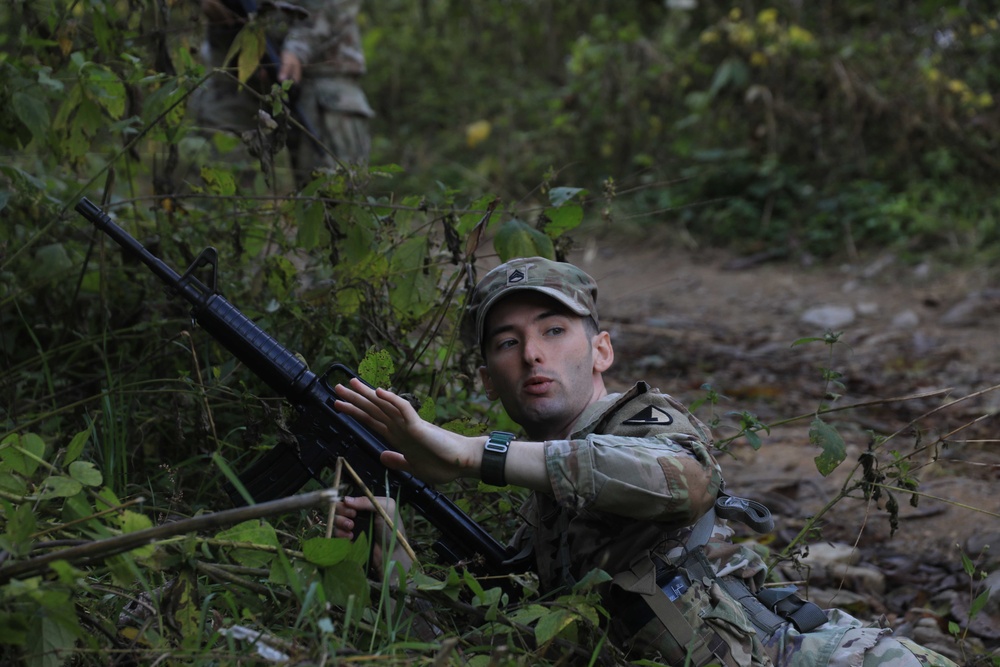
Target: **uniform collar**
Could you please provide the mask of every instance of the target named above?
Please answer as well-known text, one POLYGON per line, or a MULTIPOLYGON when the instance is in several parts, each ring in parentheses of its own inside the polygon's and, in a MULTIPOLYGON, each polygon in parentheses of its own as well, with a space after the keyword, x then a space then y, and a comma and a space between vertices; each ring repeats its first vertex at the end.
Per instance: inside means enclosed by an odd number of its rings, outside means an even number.
POLYGON ((651 389, 647 383, 639 381, 631 388, 624 392, 609 394, 598 401, 594 402, 585 409, 575 423, 569 439, 579 438, 595 431, 599 423, 604 420, 607 415, 613 413, 637 396, 647 392, 651 389))

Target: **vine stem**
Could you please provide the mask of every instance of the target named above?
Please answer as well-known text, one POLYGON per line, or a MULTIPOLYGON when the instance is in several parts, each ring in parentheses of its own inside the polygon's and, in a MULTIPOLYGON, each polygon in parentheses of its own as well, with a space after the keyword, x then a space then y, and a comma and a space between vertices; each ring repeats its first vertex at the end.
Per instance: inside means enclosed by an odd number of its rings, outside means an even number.
POLYGON ((173 536, 205 530, 215 529, 249 520, 282 514, 329 503, 338 492, 334 489, 325 489, 314 492, 293 496, 251 506, 231 509, 176 521, 166 524, 48 553, 44 555, 0 567, 0 586, 13 579, 43 574, 53 562, 62 561, 73 563, 86 563, 118 554, 173 536))

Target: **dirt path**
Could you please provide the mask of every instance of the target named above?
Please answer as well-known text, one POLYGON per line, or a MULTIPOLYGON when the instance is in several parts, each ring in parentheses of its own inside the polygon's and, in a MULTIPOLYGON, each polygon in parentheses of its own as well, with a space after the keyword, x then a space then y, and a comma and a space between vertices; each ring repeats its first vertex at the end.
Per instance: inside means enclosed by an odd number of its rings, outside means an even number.
MULTIPOLYGON (((941 407, 1000 383, 1000 282, 990 270, 948 268, 931 261, 906 262, 887 254, 851 266, 805 265, 799 261, 749 263, 718 252, 691 253, 667 239, 609 242, 586 241, 569 257, 599 280, 603 326, 613 333, 617 362, 608 380, 614 391, 640 377, 690 404, 706 395, 701 386, 708 383, 727 398, 715 408, 717 414, 749 410, 767 424, 815 411, 825 397, 824 367, 840 373, 837 405, 851 405, 919 394, 933 395, 835 413, 826 418, 846 441, 848 459, 827 479, 818 473, 813 460, 820 450, 808 441, 809 418, 762 434, 763 447, 756 452, 739 439, 723 463, 730 489, 769 503, 781 527, 770 546, 781 549, 838 492, 873 436, 899 433, 880 449, 883 463, 893 459, 890 449, 908 457, 925 496, 912 508, 909 494, 897 494, 900 521, 893 537, 884 504, 848 498, 825 516, 813 544, 854 546, 854 565, 882 573, 876 583, 864 576, 835 577, 818 565, 807 577, 816 594, 863 615, 885 613, 898 624, 913 619, 913 609, 932 608, 938 626, 968 610, 969 577, 962 571, 962 552, 976 558, 987 543, 993 547, 977 564, 992 575, 993 590, 1000 591, 1000 448, 996 444, 1000 389, 941 407), (822 343, 792 344, 803 337, 822 337, 828 328, 844 333, 832 350, 822 343), (948 446, 912 454, 920 446, 950 433, 948 446), (910 422, 932 411, 914 429, 910 422)), ((1000 594, 969 628, 990 649, 1000 647, 1000 594)), ((721 438, 734 434, 734 418, 726 417, 717 432, 721 438)), ((697 415, 711 419, 710 408, 702 405, 697 415)))

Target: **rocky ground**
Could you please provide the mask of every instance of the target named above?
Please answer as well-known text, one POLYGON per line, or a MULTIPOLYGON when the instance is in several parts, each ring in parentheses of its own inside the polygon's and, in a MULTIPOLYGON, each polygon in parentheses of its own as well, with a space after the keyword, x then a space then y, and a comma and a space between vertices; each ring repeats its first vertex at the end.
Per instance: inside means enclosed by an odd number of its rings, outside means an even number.
POLYGON ((615 390, 640 377, 690 404, 706 396, 705 383, 724 397, 713 407, 703 404, 696 413, 705 421, 720 415, 719 439, 735 435, 737 420, 728 413, 748 411, 773 428, 760 434, 763 446, 755 451, 743 438, 732 441, 722 461, 730 491, 767 502, 776 516, 778 530, 764 539, 775 552, 782 549, 859 474, 857 462, 873 441, 873 434, 892 437, 874 448, 882 471, 891 473, 893 460, 904 460, 908 473, 919 479, 919 503, 911 507, 909 493, 893 493, 900 506, 895 527, 890 523, 886 494, 877 502, 865 501, 857 490, 820 517, 800 565, 781 565, 784 576, 801 581, 816 602, 844 607, 867 619, 883 613, 896 628, 953 656, 961 664, 977 664, 975 653, 1000 654, 1000 448, 997 444, 1000 372, 1000 279, 990 268, 949 268, 933 260, 903 260, 889 253, 844 266, 793 259, 765 261, 679 247, 674 239, 612 239, 607 236, 583 242, 569 257, 599 280, 603 326, 612 332, 617 360, 609 381, 615 390), (846 442, 847 460, 829 476, 820 475, 813 459, 821 450, 808 439, 811 415, 823 404, 835 407, 862 405, 823 417, 846 442), (970 602, 989 585, 995 592, 987 606, 970 618, 970 602), (842 332, 837 345, 795 342, 829 332, 842 332), (964 649, 948 636, 950 622, 967 638, 964 649), (963 555, 976 563, 972 577, 963 569, 963 555), (837 373, 838 386, 824 379, 824 369, 837 373), (841 395, 832 401, 823 397, 831 389, 841 395))

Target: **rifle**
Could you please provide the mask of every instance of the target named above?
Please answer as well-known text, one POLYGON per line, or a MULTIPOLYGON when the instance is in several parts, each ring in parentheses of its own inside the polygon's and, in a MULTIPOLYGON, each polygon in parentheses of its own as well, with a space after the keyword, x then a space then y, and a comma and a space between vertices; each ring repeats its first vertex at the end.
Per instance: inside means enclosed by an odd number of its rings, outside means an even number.
MULTIPOLYGON (((174 293, 191 303, 193 320, 292 405, 298 413, 295 447, 280 443, 267 452, 239 478, 255 502, 262 502, 293 494, 341 456, 348 460, 366 487, 380 490, 388 486, 388 493, 415 508, 442 534, 433 547, 442 561, 492 575, 523 571, 527 566, 526 556, 513 557, 513 549, 503 546, 445 496, 409 473, 389 470, 380 463, 379 456, 388 446, 354 419, 337 411, 331 377, 335 374, 358 377, 349 367, 335 363, 319 377, 308 366, 225 299, 217 289, 218 254, 214 247, 205 248, 183 275, 179 275, 120 227, 99 207, 83 197, 74 209, 153 271, 174 293), (197 279, 193 273, 210 266, 208 285, 197 279)), ((228 493, 237 506, 243 502, 238 492, 230 487, 228 493)))

